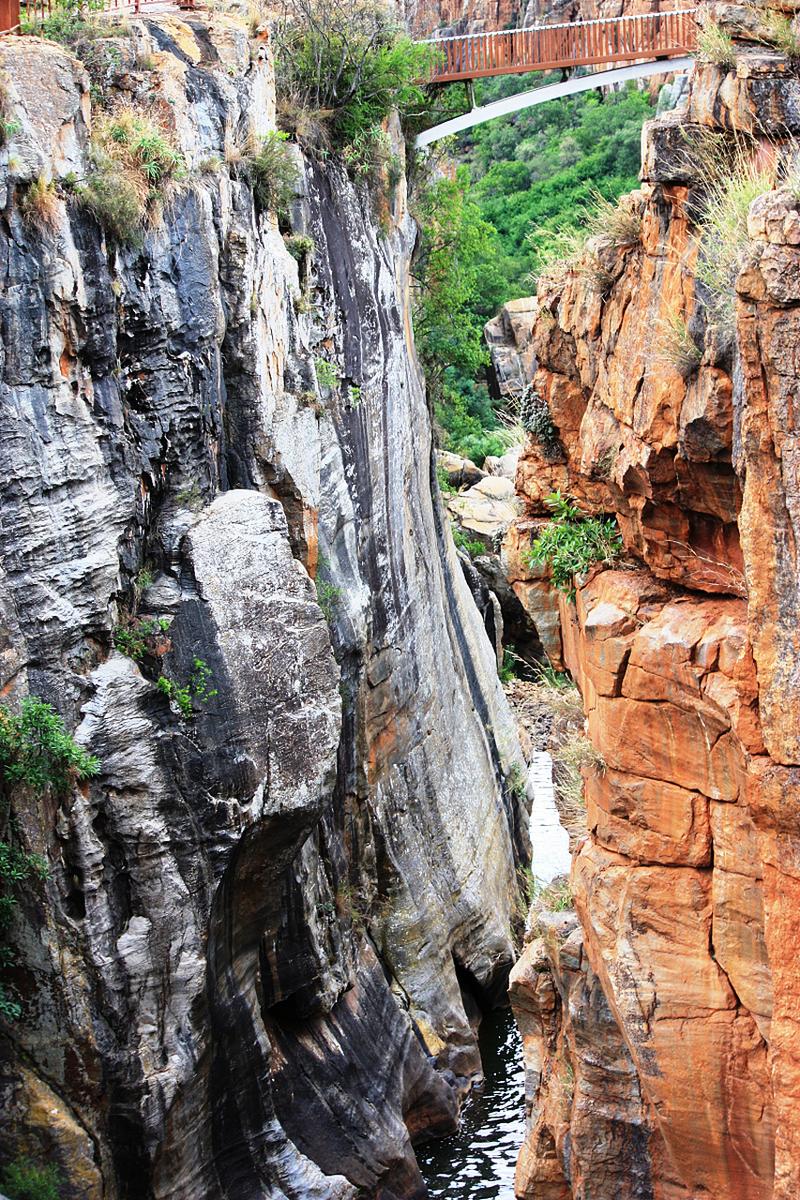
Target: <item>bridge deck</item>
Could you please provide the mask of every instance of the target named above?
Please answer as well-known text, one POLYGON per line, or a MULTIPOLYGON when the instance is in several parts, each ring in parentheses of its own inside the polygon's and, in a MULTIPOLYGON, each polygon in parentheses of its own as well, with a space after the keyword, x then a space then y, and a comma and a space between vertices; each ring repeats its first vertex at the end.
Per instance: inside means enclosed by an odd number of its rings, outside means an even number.
POLYGON ((443 83, 505 74, 676 57, 690 54, 696 47, 695 9, 691 8, 569 23, 534 26, 526 29, 426 39, 442 53, 431 74, 431 82, 443 83))

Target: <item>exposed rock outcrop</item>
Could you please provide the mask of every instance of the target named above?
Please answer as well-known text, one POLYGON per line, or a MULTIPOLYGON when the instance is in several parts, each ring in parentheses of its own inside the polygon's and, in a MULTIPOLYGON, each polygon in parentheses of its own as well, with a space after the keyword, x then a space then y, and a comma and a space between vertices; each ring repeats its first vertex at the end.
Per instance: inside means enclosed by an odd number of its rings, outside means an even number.
POLYGON ((184 152, 190 173, 139 250, 117 248, 66 189, 85 176, 91 115, 85 72, 65 50, 28 39, 0 45, 17 131, 2 154, 3 359, 1 425, 2 692, 12 705, 27 691, 51 701, 101 763, 100 777, 61 799, 13 795, 24 843, 47 859, 51 875, 21 906, 15 928, 26 1019, 3 1030, 3 1149, 59 1165, 69 1200, 163 1197, 413 1197, 423 1190, 410 1139, 453 1127, 460 1095, 481 1072, 471 1017, 500 994, 513 958, 510 925, 528 819, 510 768, 521 761, 515 727, 496 676, 494 655, 462 577, 436 492, 429 419, 409 331, 407 264, 415 235, 401 182, 379 225, 368 190, 355 188, 340 166, 301 158, 291 228, 314 241, 300 272, 273 218, 258 211, 236 147, 271 128, 274 106, 269 49, 222 15, 137 20, 109 96, 148 97, 184 152), (114 626, 146 618, 168 623, 155 657, 132 658, 114 649, 114 626), (19 201, 35 175, 68 181, 45 228, 23 223, 19 201), (210 673, 188 720, 155 684, 157 674, 187 687, 197 670, 210 673), (339 383, 320 387, 317 366, 323 358, 339 383))
MULTIPOLYGON (((585 770, 588 837, 573 860, 572 891, 580 927, 548 928, 527 949, 513 976, 512 992, 529 1057, 529 1133, 517 1172, 517 1194, 616 1200, 621 1196, 734 1200, 786 1200, 798 1192, 798 1065, 795 1013, 800 996, 790 948, 796 935, 797 824, 793 800, 798 765, 794 433, 800 211, 789 189, 772 190, 752 204, 731 336, 709 316, 710 297, 695 276, 703 178, 693 157, 706 132, 735 129, 756 134, 753 154, 768 162, 776 147, 757 145, 767 131, 782 139, 794 130, 797 82, 793 68, 777 54, 753 47, 741 53, 734 71, 698 64, 685 110, 645 126, 642 188, 629 203, 641 220, 641 238, 625 246, 597 243, 579 268, 539 288, 537 319, 517 347, 535 396, 553 424, 549 436, 530 435, 516 478, 528 512, 508 533, 504 553, 517 589, 533 585, 559 607, 562 658, 580 685, 596 766, 585 770), (554 594, 546 578, 526 582, 523 550, 547 518, 546 495, 556 487, 575 498, 585 511, 616 515, 628 555, 621 567, 579 577, 575 605, 554 594), (588 1107, 598 1114, 593 1138, 581 1136, 588 1107), (621 1158, 631 1169, 622 1180, 613 1169, 621 1158), (588 1064, 580 1046, 587 1041, 596 1048, 588 1064)), ((756 11, 715 6, 740 41, 756 11)))

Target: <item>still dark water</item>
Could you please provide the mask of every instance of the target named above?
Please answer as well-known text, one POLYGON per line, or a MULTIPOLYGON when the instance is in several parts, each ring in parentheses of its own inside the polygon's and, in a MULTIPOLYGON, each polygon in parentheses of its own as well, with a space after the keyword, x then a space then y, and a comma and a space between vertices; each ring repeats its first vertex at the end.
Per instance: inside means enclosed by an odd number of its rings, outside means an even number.
POLYGON ((519 1033, 510 1010, 499 1010, 486 1015, 480 1026, 480 1047, 486 1083, 481 1092, 473 1092, 463 1105, 461 1125, 457 1133, 418 1148, 417 1157, 431 1197, 444 1197, 448 1200, 514 1200, 513 1184, 515 1163, 524 1136, 524 1077, 519 1033))

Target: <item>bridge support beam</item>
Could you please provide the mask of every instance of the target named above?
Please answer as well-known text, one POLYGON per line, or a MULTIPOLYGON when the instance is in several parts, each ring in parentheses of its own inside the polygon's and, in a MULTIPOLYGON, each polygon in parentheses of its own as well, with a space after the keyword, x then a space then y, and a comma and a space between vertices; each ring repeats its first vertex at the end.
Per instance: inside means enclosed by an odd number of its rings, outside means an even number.
POLYGON ((426 130, 418 136, 415 143, 418 148, 423 148, 447 136, 458 133, 489 120, 514 113, 536 105, 596 88, 604 88, 615 84, 652 76, 688 72, 694 66, 694 57, 687 56, 639 63, 568 79, 558 83, 529 90, 471 110, 467 113, 426 130))

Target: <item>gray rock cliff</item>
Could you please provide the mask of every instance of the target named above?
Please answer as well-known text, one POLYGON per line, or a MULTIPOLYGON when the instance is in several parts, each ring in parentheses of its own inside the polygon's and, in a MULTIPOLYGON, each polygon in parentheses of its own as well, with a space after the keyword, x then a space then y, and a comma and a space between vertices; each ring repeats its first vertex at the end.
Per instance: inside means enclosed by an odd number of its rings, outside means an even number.
POLYGON ((496 676, 495 656, 464 580, 437 497, 427 406, 411 335, 408 266, 415 236, 402 180, 379 221, 373 197, 338 165, 302 159, 291 227, 313 239, 314 250, 299 268, 273 218, 255 211, 250 183, 230 165, 230 146, 272 127, 274 100, 269 52, 231 18, 136 20, 113 87, 136 104, 145 95, 168 116, 190 171, 140 250, 116 248, 86 211, 62 195, 53 227, 33 232, 18 203, 31 179, 84 177, 92 115, 84 69, 66 50, 30 39, 0 45, 17 131, 0 155, 3 356, 0 371, 0 685, 11 708, 28 692, 54 704, 78 742, 101 759, 101 775, 62 798, 12 794, 20 837, 49 863, 49 877, 26 896, 15 919, 16 982, 27 1003, 23 1020, 2 1027, 1 1089, 5 1147, 59 1164, 73 1200, 424 1196, 410 1139, 452 1129, 461 1095, 480 1072, 474 1017, 501 994, 511 965, 517 863, 526 856, 527 818, 511 769, 521 759, 516 730, 496 676), (133 616, 163 622, 158 654, 137 661, 115 649, 114 630, 133 616), (208 695, 188 720, 155 680, 191 681, 199 660, 209 672, 208 695), (339 385, 319 386, 319 359, 333 365, 339 385))

